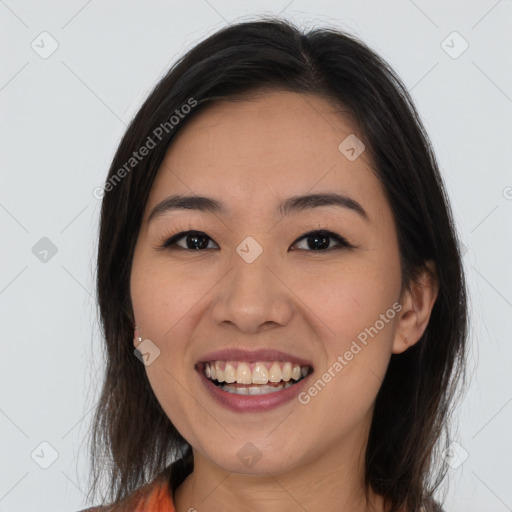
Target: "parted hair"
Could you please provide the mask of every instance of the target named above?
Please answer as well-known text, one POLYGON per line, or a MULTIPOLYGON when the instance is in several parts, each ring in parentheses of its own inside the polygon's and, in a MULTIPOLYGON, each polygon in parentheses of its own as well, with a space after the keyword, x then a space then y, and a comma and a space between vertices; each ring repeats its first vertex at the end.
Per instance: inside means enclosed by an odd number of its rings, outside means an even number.
POLYGON ((95 409, 90 439, 91 483, 89 492, 96 500, 100 484, 106 477, 107 491, 100 496, 101 502, 118 503, 177 461, 169 475, 173 489, 193 470, 191 447, 171 423, 152 391, 143 365, 134 355, 133 338, 134 318, 129 285, 133 254, 148 196, 158 170, 175 135, 206 107, 216 101, 250 97, 261 91, 276 90, 315 95, 341 107, 350 116, 372 162, 372 169, 381 183, 394 216, 400 252, 403 288, 408 288, 428 260, 435 262, 440 290, 422 339, 401 354, 393 354, 376 400, 365 456, 365 487, 385 496, 390 512, 433 507, 432 497, 446 476, 447 464, 441 454, 450 441, 450 428, 454 407, 465 380, 467 321, 466 288, 459 245, 448 199, 432 146, 407 89, 389 65, 357 37, 337 28, 314 28, 307 31, 279 18, 261 17, 257 20, 232 24, 213 33, 184 54, 157 83, 128 126, 111 163, 101 207, 96 276, 98 308, 105 353, 105 371, 99 400, 95 409), (136 150, 146 144, 149 136, 156 144, 133 168, 126 165, 136 150), (168 121, 175 115, 175 124, 168 121))

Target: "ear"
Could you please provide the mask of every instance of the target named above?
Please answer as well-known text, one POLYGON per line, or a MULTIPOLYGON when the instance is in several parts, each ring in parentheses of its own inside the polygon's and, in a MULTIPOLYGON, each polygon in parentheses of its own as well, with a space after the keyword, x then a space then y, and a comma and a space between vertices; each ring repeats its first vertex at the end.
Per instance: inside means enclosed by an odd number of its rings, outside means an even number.
POLYGON ((410 289, 404 291, 400 302, 402 306, 395 334, 392 353, 397 354, 404 352, 408 348, 418 342, 425 330, 428 324, 433 306, 437 298, 439 289, 439 283, 434 261, 427 261, 426 264, 427 269, 423 270, 409 287, 410 289))

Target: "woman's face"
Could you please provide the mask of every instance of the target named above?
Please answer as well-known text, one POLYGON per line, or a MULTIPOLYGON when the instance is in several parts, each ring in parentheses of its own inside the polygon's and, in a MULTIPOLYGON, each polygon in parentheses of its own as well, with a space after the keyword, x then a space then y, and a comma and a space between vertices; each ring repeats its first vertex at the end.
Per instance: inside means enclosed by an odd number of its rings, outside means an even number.
POLYGON ((145 368, 152 387, 165 412, 181 434, 206 461, 229 471, 264 474, 291 470, 330 453, 360 451, 361 441, 367 437, 374 402, 395 345, 402 275, 393 216, 380 183, 371 170, 367 152, 354 145, 353 130, 346 117, 321 98, 277 91, 248 101, 215 103, 191 121, 172 143, 151 190, 135 250, 130 285, 135 319, 149 355, 145 368), (161 208, 147 221, 156 206, 172 195, 208 197, 223 208, 161 208), (330 205, 303 200, 280 211, 280 205, 292 198, 316 194, 337 194, 346 199, 330 205), (225 391, 207 380, 205 360, 214 362, 230 382, 225 391), (283 384, 256 384, 267 379, 294 383, 285 360, 297 379, 296 362, 311 372, 302 380, 281 390, 283 384), (275 350, 285 353, 237 354, 211 354, 223 350, 275 350), (183 235, 167 248, 161 248, 171 235, 190 230, 202 232, 195 237, 183 235), (307 232, 325 230, 332 234, 315 234, 302 238, 307 232), (254 394, 240 394, 252 386, 254 394), (337 240, 336 235, 347 241, 349 246, 337 240))

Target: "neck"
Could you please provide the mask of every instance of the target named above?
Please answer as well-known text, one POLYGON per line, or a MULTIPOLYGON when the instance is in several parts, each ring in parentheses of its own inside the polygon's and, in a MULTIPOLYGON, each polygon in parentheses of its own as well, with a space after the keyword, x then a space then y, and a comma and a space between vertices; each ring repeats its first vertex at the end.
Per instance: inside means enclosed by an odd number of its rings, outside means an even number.
POLYGON ((194 470, 175 491, 175 504, 176 512, 217 512, 221 510, 245 510, 253 512, 295 512, 300 509, 310 512, 325 512, 325 510, 340 512, 384 512, 382 497, 370 490, 368 504, 363 487, 365 440, 358 432, 353 435, 340 441, 338 446, 332 446, 324 453, 316 454, 315 458, 304 460, 293 469, 281 472, 265 472, 257 474, 241 474, 224 470, 194 450, 194 470))

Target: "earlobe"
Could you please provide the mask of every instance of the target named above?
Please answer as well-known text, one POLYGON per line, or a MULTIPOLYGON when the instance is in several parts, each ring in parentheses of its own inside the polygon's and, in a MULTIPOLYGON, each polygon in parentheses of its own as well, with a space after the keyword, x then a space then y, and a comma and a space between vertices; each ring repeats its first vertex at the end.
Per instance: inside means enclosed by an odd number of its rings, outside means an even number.
POLYGON ((134 328, 134 334, 133 343, 135 348, 142 342, 142 338, 140 335, 139 329, 136 325, 134 328))
POLYGON ((438 295, 439 285, 436 269, 433 261, 427 261, 426 267, 410 285, 403 295, 401 312, 396 329, 392 352, 395 354, 401 353, 411 346, 417 343, 425 331, 429 321, 432 310, 438 295))

